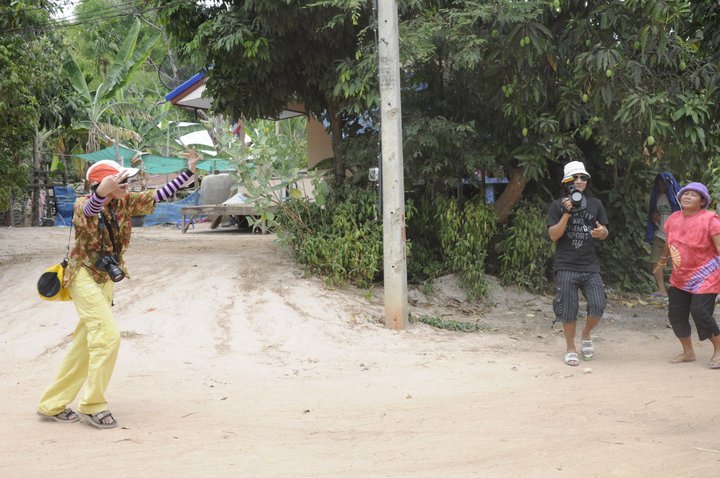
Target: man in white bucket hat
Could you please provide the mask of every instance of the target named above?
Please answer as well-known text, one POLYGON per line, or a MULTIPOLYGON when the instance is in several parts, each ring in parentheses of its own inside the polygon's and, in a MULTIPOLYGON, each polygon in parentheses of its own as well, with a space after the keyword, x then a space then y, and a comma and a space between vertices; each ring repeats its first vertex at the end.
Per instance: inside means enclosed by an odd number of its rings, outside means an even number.
POLYGON ((564 167, 564 172, 563 183, 571 181, 575 175, 585 175, 590 180, 590 174, 586 170, 584 163, 579 161, 573 161, 568 163, 564 167))
POLYGON ((563 359, 567 365, 576 366, 580 363, 575 341, 579 303, 578 290, 582 291, 587 303, 587 318, 581 333, 581 352, 583 360, 591 360, 594 353, 593 343, 590 333, 601 319, 606 303, 605 287, 601 277, 595 241, 607 239, 609 233, 607 228, 608 220, 601 200, 585 195, 590 175, 581 161, 573 161, 565 164, 562 184, 565 188, 565 195, 550 204, 547 219, 548 233, 551 240, 557 243, 553 267, 555 284, 555 297, 554 302, 555 322, 562 322, 566 343, 566 352, 563 359))

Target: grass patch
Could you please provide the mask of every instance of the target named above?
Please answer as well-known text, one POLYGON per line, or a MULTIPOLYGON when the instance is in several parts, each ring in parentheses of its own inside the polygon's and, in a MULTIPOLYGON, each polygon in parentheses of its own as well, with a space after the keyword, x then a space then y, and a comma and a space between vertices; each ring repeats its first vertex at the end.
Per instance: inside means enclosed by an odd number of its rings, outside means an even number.
POLYGON ((489 327, 483 325, 478 323, 464 322, 432 316, 419 316, 410 318, 410 322, 420 322, 435 328, 452 331, 467 332, 465 333, 484 331, 489 330, 489 327))

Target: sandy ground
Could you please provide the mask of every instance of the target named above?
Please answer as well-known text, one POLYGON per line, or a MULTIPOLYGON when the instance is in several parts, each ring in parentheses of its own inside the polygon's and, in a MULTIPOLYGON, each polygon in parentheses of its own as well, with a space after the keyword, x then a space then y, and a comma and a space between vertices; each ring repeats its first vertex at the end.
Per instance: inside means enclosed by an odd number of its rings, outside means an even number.
POLYGON ((596 358, 572 369, 562 363, 563 340, 559 327, 551 328, 551 299, 493 287, 493 306, 462 303, 451 277, 438 281, 429 296, 412 290, 412 314, 440 316, 481 323, 481 333, 448 332, 415 322, 402 332, 383 327, 382 290, 328 289, 319 278, 306 277, 271 235, 255 235, 201 224, 184 235, 174 228, 137 228, 126 258, 133 278, 117 285, 115 313, 124 337, 120 357, 107 395, 120 428, 99 431, 86 423, 62 424, 40 420, 35 414, 36 400, 54 376, 77 320, 72 303, 44 302, 36 296, 35 283, 43 269, 63 257, 67 228, 0 229, 0 342, 1 346, 0 391, 4 403, 0 421, 0 477, 114 477, 473 477, 716 477, 720 472, 719 372, 707 369, 711 345, 698 343, 698 362, 671 366, 666 360, 680 349, 666 323, 663 306, 614 298, 596 335, 596 358))

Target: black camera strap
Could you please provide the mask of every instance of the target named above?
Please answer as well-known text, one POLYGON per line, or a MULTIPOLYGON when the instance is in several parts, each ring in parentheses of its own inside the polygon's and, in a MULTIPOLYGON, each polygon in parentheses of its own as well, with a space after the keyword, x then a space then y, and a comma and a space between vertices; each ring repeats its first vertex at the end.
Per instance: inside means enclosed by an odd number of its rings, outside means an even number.
MULTIPOLYGON (((115 217, 114 211, 110 205, 107 206, 109 210, 112 218, 112 222, 110 222, 102 211, 100 214, 103 222, 107 228, 113 250, 113 254, 117 255, 119 257, 122 251, 122 245, 116 242, 114 233, 113 232, 113 225, 117 226, 119 231, 119 226, 115 217)), ((104 244, 104 236, 101 230, 101 252, 104 244)), ((99 227, 100 230, 100 224, 99 227)))
POLYGON ((67 265, 69 262, 70 250, 71 246, 72 230, 74 225, 74 221, 72 220, 71 219, 70 224, 67 248, 65 256, 62 262, 61 263, 63 267, 63 268, 68 266, 67 265))

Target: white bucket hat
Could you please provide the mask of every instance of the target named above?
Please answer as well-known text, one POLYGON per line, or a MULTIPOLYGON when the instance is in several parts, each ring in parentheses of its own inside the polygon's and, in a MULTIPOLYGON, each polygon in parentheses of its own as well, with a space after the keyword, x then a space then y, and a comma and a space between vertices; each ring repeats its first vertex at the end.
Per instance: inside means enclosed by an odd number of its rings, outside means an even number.
POLYGON ((589 179, 591 176, 585 168, 584 163, 577 161, 573 161, 568 163, 564 166, 564 173, 563 182, 567 182, 572 180, 574 175, 582 174, 588 176, 589 179))

